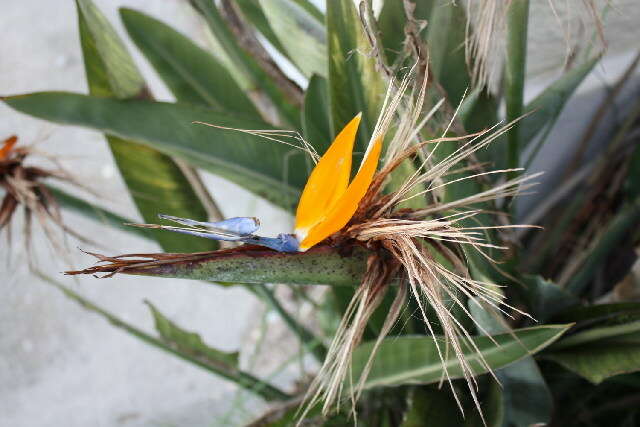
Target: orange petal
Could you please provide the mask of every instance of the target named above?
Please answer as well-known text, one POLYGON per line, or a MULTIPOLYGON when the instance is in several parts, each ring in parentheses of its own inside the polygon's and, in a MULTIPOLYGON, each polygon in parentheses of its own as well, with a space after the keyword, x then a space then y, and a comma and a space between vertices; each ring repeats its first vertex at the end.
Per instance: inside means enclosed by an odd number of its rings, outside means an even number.
POLYGON ((17 142, 17 136, 13 135, 14 136, 11 136, 5 140, 3 145, 0 149, 0 160, 4 160, 17 142))
POLYGON ((361 118, 361 114, 359 114, 349 122, 337 136, 334 141, 321 158, 309 177, 301 196, 297 209, 295 231, 298 238, 304 238, 308 230, 324 219, 335 203, 346 191, 351 171, 352 153, 356 134, 361 118))
POLYGON ((360 202, 365 195, 371 183, 376 170, 382 146, 383 137, 379 136, 368 149, 358 172, 346 191, 335 204, 325 219, 314 227, 310 229, 306 236, 300 243, 300 250, 305 251, 341 229, 348 223, 356 211, 360 202))

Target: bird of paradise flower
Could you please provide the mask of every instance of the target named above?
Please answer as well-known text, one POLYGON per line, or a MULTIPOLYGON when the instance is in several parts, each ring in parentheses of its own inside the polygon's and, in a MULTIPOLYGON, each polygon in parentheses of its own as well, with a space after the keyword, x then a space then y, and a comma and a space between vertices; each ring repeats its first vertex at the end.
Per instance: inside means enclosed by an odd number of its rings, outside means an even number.
MULTIPOLYGON (((484 233, 489 229, 503 229, 521 226, 509 225, 467 227, 462 222, 481 213, 478 204, 492 200, 511 197, 532 185, 529 181, 538 175, 523 176, 461 199, 443 203, 437 195, 446 185, 488 174, 512 172, 516 169, 479 172, 455 179, 445 180, 446 176, 455 172, 455 166, 492 142, 511 128, 512 123, 461 137, 446 137, 451 121, 440 138, 423 141, 419 138, 422 128, 440 106, 442 101, 423 116, 426 83, 407 92, 414 78, 409 78, 390 84, 380 115, 358 171, 350 183, 352 151, 361 116, 357 115, 342 129, 310 174, 298 204, 294 232, 271 237, 256 236, 260 224, 256 218, 240 217, 212 223, 161 215, 163 219, 174 221, 182 227, 141 223, 137 226, 163 229, 212 239, 234 241, 263 246, 285 253, 304 252, 319 244, 328 244, 339 247, 364 246, 370 251, 365 274, 344 314, 320 371, 307 390, 307 409, 322 401, 324 414, 340 406, 346 386, 351 397, 353 410, 373 362, 378 346, 397 321, 410 292, 416 301, 427 328, 435 337, 434 325, 427 315, 427 306, 432 308, 444 332, 445 344, 435 342, 443 367, 443 378, 450 386, 461 410, 462 406, 444 362, 451 347, 456 355, 476 406, 480 410, 473 367, 465 358, 464 348, 474 348, 484 369, 491 370, 465 328, 454 315, 450 304, 456 305, 471 318, 463 300, 475 297, 491 308, 510 316, 505 308, 518 311, 504 302, 503 294, 493 284, 472 279, 466 261, 450 245, 467 246, 491 260, 484 248, 502 248, 486 241, 484 233), (367 364, 356 384, 347 381, 351 357, 362 338, 366 324, 392 286, 398 290, 367 364), (415 162, 416 157, 420 163, 398 188, 383 192, 390 174, 406 161, 415 162), (419 196, 430 196, 431 203, 420 209, 400 208, 403 202, 419 196), (437 160, 434 155, 441 144, 456 141, 460 144, 452 153, 437 160), (386 137, 393 125, 394 132, 387 142, 383 166, 377 171, 386 137)), ((93 274, 97 272, 123 272, 171 262, 171 254, 151 254, 131 259, 127 255, 116 257, 97 256, 107 265, 98 265, 72 274, 93 274)))

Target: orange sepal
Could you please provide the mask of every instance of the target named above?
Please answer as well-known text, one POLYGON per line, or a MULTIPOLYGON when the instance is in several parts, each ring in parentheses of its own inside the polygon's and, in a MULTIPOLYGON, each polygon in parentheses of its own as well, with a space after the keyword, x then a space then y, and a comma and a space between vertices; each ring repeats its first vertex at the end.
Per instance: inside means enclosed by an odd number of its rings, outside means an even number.
POLYGON ((367 192, 375 174, 382 147, 382 141, 383 137, 379 136, 367 152, 360 168, 354 179, 322 221, 308 231, 300 243, 300 250, 305 251, 341 229, 348 223, 356 211, 360 202, 367 192))
POLYGON ((361 114, 357 114, 343 129, 336 137, 334 141, 321 158, 309 177, 301 196, 297 209, 295 231, 298 236, 304 236, 308 231, 325 218, 326 213, 330 211, 337 201, 345 192, 347 188, 351 171, 352 153, 356 134, 361 118, 361 114))

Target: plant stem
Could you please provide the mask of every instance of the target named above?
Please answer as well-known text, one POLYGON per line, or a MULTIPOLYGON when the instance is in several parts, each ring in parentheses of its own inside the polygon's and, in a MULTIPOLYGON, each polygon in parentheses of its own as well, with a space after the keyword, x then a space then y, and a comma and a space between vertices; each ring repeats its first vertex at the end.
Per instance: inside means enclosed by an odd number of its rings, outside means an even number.
MULTIPOLYGON (((517 119, 523 114, 524 86, 526 67, 529 0, 512 0, 508 6, 507 15, 507 56, 505 72, 505 91, 507 123, 517 119)), ((508 134, 508 168, 515 168, 519 167, 520 145, 520 136, 519 125, 517 122, 508 134)), ((517 175, 516 171, 508 173, 508 179, 514 179, 517 175)))

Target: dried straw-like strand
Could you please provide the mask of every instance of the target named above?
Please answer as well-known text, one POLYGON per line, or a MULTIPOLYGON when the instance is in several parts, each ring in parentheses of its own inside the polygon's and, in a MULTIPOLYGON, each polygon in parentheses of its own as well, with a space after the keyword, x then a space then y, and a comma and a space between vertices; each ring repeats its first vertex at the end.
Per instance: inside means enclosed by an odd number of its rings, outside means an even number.
POLYGON ((364 388, 364 384, 373 365, 374 360, 380 345, 385 337, 387 336, 399 317, 407 296, 407 289, 406 282, 403 280, 398 283, 396 298, 395 296, 394 300, 391 305, 390 310, 386 317, 380 332, 373 347, 369 358, 361 374, 355 397, 358 400, 362 391, 364 388))
POLYGON ((309 155, 315 163, 319 160, 319 156, 314 147, 308 142, 296 131, 263 129, 253 130, 228 127, 213 124, 199 121, 194 121, 193 124, 199 124, 224 130, 228 130, 245 133, 289 146, 303 151, 309 155), (273 137, 276 136, 292 138, 300 142, 303 146, 301 146, 273 137))
MULTIPOLYGON (((541 175, 542 172, 535 174, 519 177, 485 191, 461 199, 412 212, 408 217, 417 218, 422 217, 436 212, 445 211, 453 208, 475 204, 502 197, 506 197, 518 194, 521 189, 509 189, 512 187, 520 185, 541 175)), ((529 188, 536 184, 528 184, 523 188, 529 188)))
POLYGON ((400 201, 401 203, 412 199, 415 197, 420 196, 429 192, 434 191, 452 184, 463 181, 473 179, 487 175, 507 173, 516 171, 520 171, 525 170, 522 168, 514 168, 510 169, 504 169, 488 171, 466 176, 445 182, 441 184, 434 187, 431 186, 425 190, 419 192, 400 201))
MULTIPOLYGON (((339 408, 346 375, 350 368, 351 354, 361 339, 366 325, 370 317, 381 302, 388 287, 387 281, 389 273, 375 255, 369 261, 363 282, 348 305, 331 345, 324 363, 315 379, 310 386, 304 399, 305 407, 300 417, 301 420, 315 404, 323 399, 323 413, 328 413, 334 404, 339 408)), ((351 379, 350 387, 351 393, 355 390, 351 379)))
MULTIPOLYGON (((421 287, 435 311, 442 325, 445 336, 446 343, 452 346, 456 357, 459 363, 476 407, 480 408, 476 390, 478 386, 474 376, 474 373, 466 358, 458 340, 460 330, 470 341, 470 336, 466 330, 451 313, 447 307, 443 305, 442 300, 434 292, 433 288, 427 285, 423 281, 424 286, 421 287)), ((413 250, 418 259, 426 267, 434 282, 439 283, 437 276, 429 267, 425 259, 418 254, 417 250, 414 246, 413 250)), ((456 394, 455 390, 454 395, 463 414, 465 413, 456 394)), ((451 389, 454 390, 450 379, 448 379, 451 389)), ((446 286, 440 288, 448 293, 446 286)), ((492 372, 490 368, 488 370, 492 372)))

